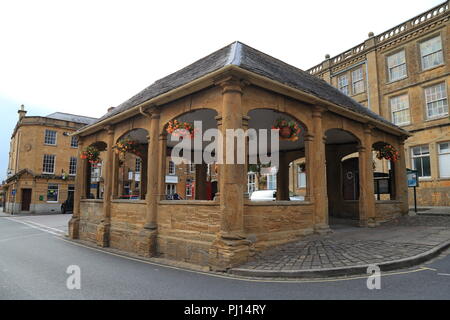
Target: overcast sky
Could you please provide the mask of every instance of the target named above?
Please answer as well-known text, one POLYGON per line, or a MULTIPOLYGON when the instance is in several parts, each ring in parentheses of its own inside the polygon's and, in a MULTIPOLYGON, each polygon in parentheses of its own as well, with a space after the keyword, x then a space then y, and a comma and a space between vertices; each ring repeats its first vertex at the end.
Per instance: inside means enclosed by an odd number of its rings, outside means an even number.
POLYGON ((441 0, 349 0, 295 1, 281 0, 173 1, 169 0, 159 1, 69 0, 47 1, 0 0, 0 106, 2 113, 0 124, 2 132, 0 140, 0 180, 5 178, 9 148, 9 139, 17 119, 17 110, 21 103, 25 105, 29 115, 44 115, 58 111, 97 117, 103 115, 109 106, 116 106, 158 79, 183 67, 237 40, 300 68, 307 69, 321 62, 327 53, 334 56, 364 41, 369 31, 378 34, 413 17, 444 1, 441 0))

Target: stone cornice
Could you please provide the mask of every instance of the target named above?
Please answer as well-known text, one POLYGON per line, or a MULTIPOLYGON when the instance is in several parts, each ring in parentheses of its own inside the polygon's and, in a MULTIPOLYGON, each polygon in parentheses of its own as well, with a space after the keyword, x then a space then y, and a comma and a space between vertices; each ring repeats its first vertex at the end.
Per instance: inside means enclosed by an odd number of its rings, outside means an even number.
POLYGON ((311 74, 318 77, 323 77, 323 74, 329 71, 336 72, 359 61, 364 60, 368 53, 374 50, 382 52, 388 50, 394 45, 398 45, 402 43, 422 36, 424 33, 439 29, 449 20, 449 12, 448 1, 438 5, 425 12, 424 12, 413 18, 375 36, 371 35, 365 42, 354 47, 332 58, 328 58, 321 63, 307 70, 311 74))

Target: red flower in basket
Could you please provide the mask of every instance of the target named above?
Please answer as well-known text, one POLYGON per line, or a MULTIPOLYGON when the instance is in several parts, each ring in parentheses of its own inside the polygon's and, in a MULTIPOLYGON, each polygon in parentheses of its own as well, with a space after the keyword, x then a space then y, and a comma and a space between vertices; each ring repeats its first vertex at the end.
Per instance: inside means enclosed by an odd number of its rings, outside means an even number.
POLYGON ((186 122, 181 122, 177 120, 172 120, 174 121, 169 121, 166 131, 168 131, 166 132, 175 136, 181 136, 194 138, 194 132, 195 131, 193 126, 192 123, 186 122))
POLYGON ((299 124, 296 122, 291 120, 289 121, 285 119, 281 119, 276 120, 275 124, 272 127, 272 129, 277 130, 279 130, 279 133, 281 140, 295 141, 298 140, 301 132, 301 128, 299 124))

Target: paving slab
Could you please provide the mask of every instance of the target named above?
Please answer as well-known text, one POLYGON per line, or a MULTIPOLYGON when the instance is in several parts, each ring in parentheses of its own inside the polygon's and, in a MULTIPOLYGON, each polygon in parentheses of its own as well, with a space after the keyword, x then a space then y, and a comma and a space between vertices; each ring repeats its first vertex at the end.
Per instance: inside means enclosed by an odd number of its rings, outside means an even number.
POLYGON ((450 246, 450 216, 404 216, 384 224, 376 228, 359 228, 350 226, 343 221, 332 225, 333 233, 325 235, 312 235, 301 240, 276 247, 257 255, 252 261, 231 270, 230 273, 246 276, 267 277, 300 277, 333 276, 366 273, 368 265, 378 265, 383 270, 390 270, 407 267, 421 263, 435 256, 450 246))

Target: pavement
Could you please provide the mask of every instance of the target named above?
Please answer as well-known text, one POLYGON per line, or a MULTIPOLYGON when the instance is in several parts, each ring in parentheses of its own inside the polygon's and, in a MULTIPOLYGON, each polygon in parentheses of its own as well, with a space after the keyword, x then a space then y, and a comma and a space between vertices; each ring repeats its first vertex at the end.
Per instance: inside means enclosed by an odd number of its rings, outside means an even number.
POLYGON ((438 215, 434 216, 405 216, 384 224, 376 228, 364 228, 352 227, 350 221, 340 220, 331 221, 332 233, 320 236, 316 235, 310 236, 298 241, 279 246, 258 255, 251 261, 230 271, 233 274, 244 276, 264 277, 299 278, 330 277, 366 273, 369 265, 377 265, 383 271, 394 270, 417 265, 434 257, 450 246, 450 215, 438 215))
MULTIPOLYGON (((257 255, 250 262, 230 270, 230 274, 239 276, 261 278, 313 278, 346 276, 366 273, 369 266, 376 265, 383 271, 396 270, 418 265, 435 257, 450 246, 450 215, 441 214, 419 215, 413 215, 401 217, 376 228, 364 228, 356 227, 353 220, 332 219, 330 223, 333 233, 326 235, 313 235, 298 241, 279 246, 257 255)), ((42 215, 27 214, 11 215, 0 213, 0 217, 8 217, 32 228, 36 228, 58 236, 66 236, 71 215, 54 214, 42 215)), ((155 258, 153 262, 189 269, 194 269, 191 265, 155 258)), ((115 254, 122 254, 119 250, 105 249, 115 254)), ((442 212, 441 207, 431 212, 442 212)))
POLYGON ((414 207, 410 207, 410 214, 415 215, 413 214, 422 215, 441 216, 450 216, 450 207, 446 206, 440 206, 442 207, 435 206, 437 207, 417 207, 417 213, 415 213, 415 211, 414 207))
MULTIPOLYGON (((43 216, 0 216, 0 299, 12 300, 23 299, 50 300, 56 299, 71 300, 186 300, 186 307, 191 305, 191 300, 276 300, 377 299, 450 299, 450 257, 447 250, 435 258, 419 266, 394 272, 381 272, 380 289, 370 290, 367 285, 368 275, 313 279, 253 278, 209 272, 200 272, 129 257, 100 248, 85 246, 76 242, 68 241, 62 234, 66 231, 57 227, 64 221, 68 222, 70 215, 47 215, 43 216), (67 283, 71 275, 68 271, 68 266, 79 266, 81 285, 80 289, 68 289, 67 283)), ((178 312, 183 317, 184 306, 181 302, 178 312)))

